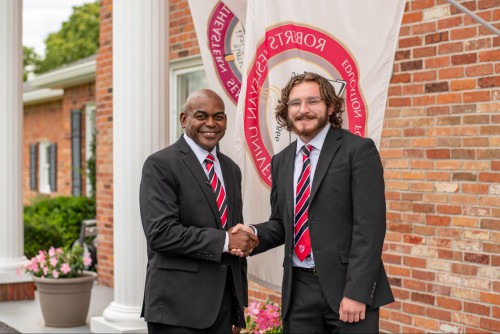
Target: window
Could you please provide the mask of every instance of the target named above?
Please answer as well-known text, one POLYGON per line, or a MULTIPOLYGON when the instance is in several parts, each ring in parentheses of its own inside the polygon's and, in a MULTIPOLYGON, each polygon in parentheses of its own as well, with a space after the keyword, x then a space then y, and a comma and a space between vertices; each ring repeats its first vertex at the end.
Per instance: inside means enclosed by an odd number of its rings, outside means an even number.
POLYGON ((56 144, 46 141, 42 141, 38 143, 39 168, 38 189, 40 193, 48 194, 57 190, 56 183, 56 157, 57 155, 56 144))
POLYGON ((195 90, 208 87, 208 83, 200 57, 197 57, 175 62, 171 64, 170 101, 170 113, 169 117, 170 131, 170 143, 177 141, 177 140, 183 132, 179 119, 184 106, 185 101, 189 94, 195 90))

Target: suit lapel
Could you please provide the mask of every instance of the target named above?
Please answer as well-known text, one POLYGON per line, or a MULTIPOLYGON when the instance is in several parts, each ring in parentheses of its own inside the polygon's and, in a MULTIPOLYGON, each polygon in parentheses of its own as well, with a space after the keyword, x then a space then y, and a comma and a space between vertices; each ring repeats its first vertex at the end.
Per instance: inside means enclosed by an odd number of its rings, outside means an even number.
POLYGON ((206 198, 209 205, 214 214, 218 228, 221 228, 221 222, 220 215, 218 210, 216 201, 215 196, 212 189, 207 177, 201 165, 196 156, 182 136, 177 142, 180 151, 183 155, 182 160, 195 179, 206 198))
POLYGON ((314 200, 314 197, 330 165, 333 158, 337 152, 341 145, 342 141, 341 131, 332 127, 329 130, 326 137, 319 157, 318 164, 315 171, 311 192, 310 203, 314 200))
POLYGON ((284 168, 279 169, 284 171, 284 186, 286 187, 285 194, 286 192, 287 213, 289 214, 289 218, 293 223, 294 219, 294 212, 295 208, 294 199, 294 191, 295 187, 293 178, 294 174, 295 159, 296 153, 297 142, 295 140, 294 144, 289 146, 287 151, 284 156, 284 168), (286 166, 292 166, 290 167, 286 166))

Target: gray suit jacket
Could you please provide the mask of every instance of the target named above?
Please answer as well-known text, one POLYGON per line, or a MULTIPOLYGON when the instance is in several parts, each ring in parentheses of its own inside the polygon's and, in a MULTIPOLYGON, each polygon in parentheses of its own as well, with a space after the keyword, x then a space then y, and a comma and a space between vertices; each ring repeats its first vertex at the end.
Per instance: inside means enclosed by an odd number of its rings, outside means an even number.
MULTIPOLYGON (((386 213, 383 170, 378 152, 372 140, 362 138, 344 130, 330 128, 321 151, 315 173, 311 190, 309 213, 309 226, 315 264, 321 286, 329 305, 337 313, 341 300, 345 296, 374 308, 394 301, 381 258, 386 228, 386 213)), ((282 289, 282 316, 286 317, 292 292, 292 264, 294 217, 294 203, 293 170, 296 148, 296 141, 272 158, 271 216, 269 221, 255 226, 261 243, 252 254, 256 254, 285 243, 284 273, 282 289)))
MULTIPOLYGON (((236 299, 233 306, 239 322, 233 324, 241 326, 243 319, 243 307, 247 305, 246 260, 223 253, 225 231, 221 229, 221 222, 215 197, 202 166, 182 136, 176 143, 151 155, 144 164, 140 189, 140 203, 142 223, 147 242, 148 260, 142 315, 147 322, 155 322, 178 326, 198 328, 207 328, 213 324, 219 311, 224 291, 227 274, 227 270, 231 270, 236 299)), ((242 222, 241 175, 239 167, 228 157, 218 152, 228 203, 228 228, 242 222)))

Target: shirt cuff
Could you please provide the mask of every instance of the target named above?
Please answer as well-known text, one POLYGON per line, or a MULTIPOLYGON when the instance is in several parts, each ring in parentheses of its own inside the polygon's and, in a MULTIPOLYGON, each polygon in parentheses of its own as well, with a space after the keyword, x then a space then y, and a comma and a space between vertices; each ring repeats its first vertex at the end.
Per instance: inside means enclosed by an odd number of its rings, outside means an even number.
POLYGON ((225 239, 223 251, 224 252, 226 253, 230 251, 228 249, 229 237, 228 232, 226 232, 225 235, 225 239))
POLYGON ((258 236, 257 233, 258 235, 256 227, 252 226, 254 225, 249 225, 249 227, 251 227, 253 229, 255 236, 258 236))

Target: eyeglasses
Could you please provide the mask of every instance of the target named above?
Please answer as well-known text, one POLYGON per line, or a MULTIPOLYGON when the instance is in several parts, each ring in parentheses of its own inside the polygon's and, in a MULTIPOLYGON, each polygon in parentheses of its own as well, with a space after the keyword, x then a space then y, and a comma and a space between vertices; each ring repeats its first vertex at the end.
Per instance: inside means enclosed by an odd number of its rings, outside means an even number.
POLYGON ((298 111, 301 107, 303 102, 306 102, 305 103, 308 108, 312 108, 319 105, 319 104, 324 100, 317 96, 309 96, 303 100, 299 99, 295 99, 289 100, 287 104, 290 111, 298 111))

